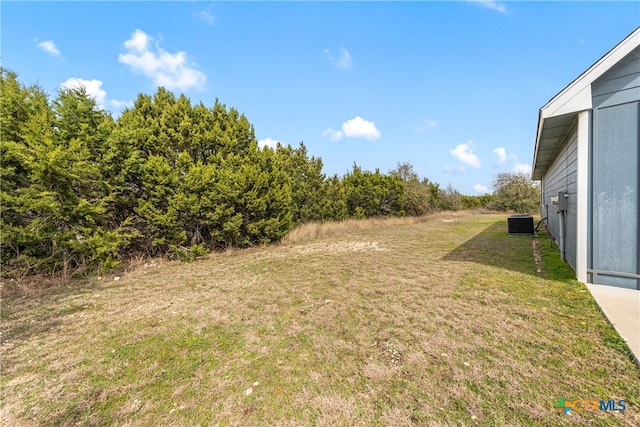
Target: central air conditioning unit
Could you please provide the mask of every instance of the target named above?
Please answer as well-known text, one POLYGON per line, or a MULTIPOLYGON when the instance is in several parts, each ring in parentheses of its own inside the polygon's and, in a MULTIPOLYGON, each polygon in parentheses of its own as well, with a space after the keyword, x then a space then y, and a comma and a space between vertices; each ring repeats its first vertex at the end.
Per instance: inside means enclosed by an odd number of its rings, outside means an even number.
POLYGON ((532 215, 512 215, 508 217, 508 235, 534 235, 534 223, 532 215))

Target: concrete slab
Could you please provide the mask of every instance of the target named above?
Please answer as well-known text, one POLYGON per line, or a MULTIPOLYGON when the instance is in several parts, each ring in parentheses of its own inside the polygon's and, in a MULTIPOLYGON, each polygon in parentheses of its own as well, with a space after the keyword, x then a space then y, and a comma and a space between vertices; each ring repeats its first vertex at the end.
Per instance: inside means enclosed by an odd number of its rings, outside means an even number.
POLYGON ((640 366, 640 291, 636 290, 611 286, 587 284, 586 286, 605 315, 620 335, 628 344, 636 359, 636 361, 640 366))

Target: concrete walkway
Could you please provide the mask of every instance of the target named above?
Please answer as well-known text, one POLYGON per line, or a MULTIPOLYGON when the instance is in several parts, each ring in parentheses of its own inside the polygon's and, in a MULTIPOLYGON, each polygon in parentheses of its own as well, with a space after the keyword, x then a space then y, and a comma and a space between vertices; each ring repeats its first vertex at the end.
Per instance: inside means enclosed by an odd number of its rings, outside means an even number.
POLYGON ((627 343, 636 358, 636 362, 640 365, 640 291, 629 289, 611 286, 587 284, 587 287, 605 315, 620 335, 627 343))

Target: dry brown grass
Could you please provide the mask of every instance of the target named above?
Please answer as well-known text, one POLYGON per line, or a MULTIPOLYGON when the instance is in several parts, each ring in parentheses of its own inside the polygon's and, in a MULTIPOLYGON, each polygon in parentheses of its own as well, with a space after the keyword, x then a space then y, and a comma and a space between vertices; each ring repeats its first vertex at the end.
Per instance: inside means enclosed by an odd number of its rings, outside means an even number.
POLYGON ((488 214, 491 211, 481 210, 476 211, 439 212, 416 217, 385 217, 365 219, 350 219, 338 222, 312 222, 301 224, 287 234, 282 240, 281 244, 288 244, 312 241, 321 238, 340 236, 357 232, 378 229, 380 228, 421 223, 436 220, 440 218, 459 218, 470 215, 482 213, 488 214))
POLYGON ((270 247, 216 254, 192 263, 146 262, 117 281, 111 276, 4 302, 2 318, 2 413, 5 425, 112 425, 390 425, 556 425, 560 424, 637 425, 640 421, 639 401, 640 371, 624 353, 604 343, 612 331, 586 291, 545 259, 548 242, 541 244, 542 272, 537 274, 530 239, 507 237, 505 215, 443 215, 413 222, 383 222, 369 228, 333 231, 318 238, 270 247), (552 406, 560 395, 566 399, 628 399, 625 413, 558 415, 552 406))

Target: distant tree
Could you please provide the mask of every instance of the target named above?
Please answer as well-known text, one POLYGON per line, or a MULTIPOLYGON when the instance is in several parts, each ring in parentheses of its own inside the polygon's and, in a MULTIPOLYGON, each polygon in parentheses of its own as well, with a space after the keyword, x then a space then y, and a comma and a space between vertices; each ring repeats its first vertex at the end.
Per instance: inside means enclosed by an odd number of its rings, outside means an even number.
POLYGON ((459 191, 454 188, 450 183, 445 190, 441 190, 440 199, 440 210, 458 211, 463 209, 462 197, 459 191))
POLYGON ((321 215, 317 220, 326 221, 341 221, 346 219, 349 217, 349 213, 347 195, 347 191, 343 182, 337 175, 333 175, 325 180, 323 187, 323 196, 321 199, 321 205, 319 209, 321 215))
POLYGON ((484 194, 480 196, 469 196, 465 195, 461 196, 462 205, 464 210, 470 210, 482 208, 488 208, 495 198, 493 194, 484 194))
POLYGON ((0 136, 2 157, 1 226, 2 230, 0 242, 3 264, 26 272, 43 272, 68 271, 81 267, 96 265, 111 267, 115 265, 119 248, 126 244, 126 237, 117 229, 111 229, 106 209, 110 188, 102 173, 100 162, 106 150, 107 137, 114 125, 111 115, 99 109, 83 88, 63 89, 50 106, 47 95, 37 87, 24 87, 17 82, 15 73, 2 70, 1 112, 2 132, 0 136))
MULTIPOLYGON (((309 221, 316 221, 325 219, 322 207, 322 202, 325 197, 325 176, 322 172, 323 163, 321 159, 313 156, 308 157, 306 146, 301 142, 299 147, 295 149, 289 145, 285 146, 279 145, 275 150, 278 165, 291 179, 293 219, 295 225, 309 221)), ((263 151, 270 150, 266 147, 263 151)))
POLYGON ((487 202, 486 198, 478 198, 474 196, 464 196, 450 184, 446 188, 442 188, 438 183, 432 182, 425 177, 421 182, 417 173, 413 169, 413 167, 409 162, 398 163, 397 168, 388 172, 390 176, 395 177, 401 181, 404 187, 404 211, 406 215, 413 216, 417 216, 436 211, 470 209, 486 206, 487 202))
POLYGON ((35 151, 41 144, 42 139, 52 140, 52 130, 54 119, 46 94, 37 86, 25 87, 17 80, 17 74, 5 69, 0 69, 0 158, 2 162, 0 177, 0 253, 3 267, 9 264, 29 265, 37 260, 50 255, 51 244, 42 228, 32 226, 36 221, 40 222, 37 213, 30 210, 28 205, 32 201, 24 195, 31 190, 33 169, 35 165, 35 151))
POLYGON ((350 216, 358 218, 362 218, 391 215, 404 216, 404 187, 402 181, 396 176, 382 174, 377 168, 374 172, 363 170, 354 162, 353 171, 344 176, 343 181, 346 190, 348 207, 350 216))
POLYGON ((513 211, 517 213, 530 213, 534 212, 539 204, 540 192, 539 186, 528 177, 525 173, 520 172, 506 173, 499 173, 493 182, 495 200, 490 205, 491 208, 504 211, 513 211))
POLYGON ((481 202, 481 200, 479 196, 474 196, 462 195, 461 198, 462 205, 464 210, 469 210, 476 209, 482 207, 481 202))
POLYGON ((298 158, 303 165, 307 159, 304 149, 278 154, 271 149, 259 150, 252 126, 245 116, 217 101, 210 109, 201 104, 193 106, 184 94, 178 97, 160 87, 153 96, 139 95, 133 107, 122 114, 113 133, 105 168, 113 177, 118 193, 110 208, 118 221, 137 231, 138 236, 132 243, 132 250, 157 255, 183 247, 202 245, 213 248, 267 243, 279 239, 292 225, 292 178, 286 165, 295 165, 298 158))
POLYGON ((414 171, 413 167, 414 166, 407 162, 398 163, 396 169, 389 171, 389 174, 397 177, 404 182, 416 181, 420 180, 418 174, 414 171))
POLYGON ((424 178, 421 183, 427 188, 428 193, 427 212, 432 212, 437 211, 442 209, 442 202, 441 198, 443 193, 443 191, 438 183, 430 181, 428 178, 424 178))
POLYGON ((389 174, 401 180, 404 186, 404 210, 407 216, 420 216, 430 211, 429 206, 429 190, 428 185, 420 181, 417 173, 413 169, 413 167, 409 162, 399 163, 396 169, 390 171, 389 174))

